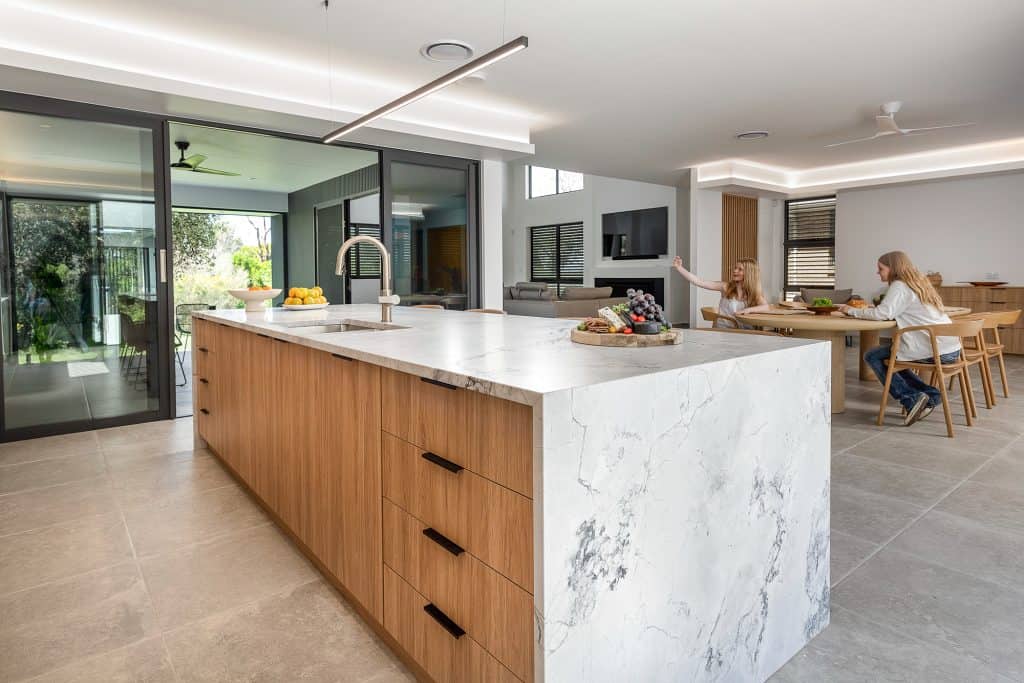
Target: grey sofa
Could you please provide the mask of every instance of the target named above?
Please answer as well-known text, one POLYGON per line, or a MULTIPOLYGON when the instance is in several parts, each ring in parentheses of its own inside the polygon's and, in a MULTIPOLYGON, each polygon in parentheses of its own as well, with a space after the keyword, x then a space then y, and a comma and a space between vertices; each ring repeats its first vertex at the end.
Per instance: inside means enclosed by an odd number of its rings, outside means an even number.
POLYGON ((514 285, 505 287, 503 307, 506 312, 513 315, 559 318, 578 318, 596 316, 599 308, 625 302, 624 298, 611 298, 611 288, 575 287, 566 290, 562 298, 556 296, 554 290, 544 283, 519 282, 514 285))

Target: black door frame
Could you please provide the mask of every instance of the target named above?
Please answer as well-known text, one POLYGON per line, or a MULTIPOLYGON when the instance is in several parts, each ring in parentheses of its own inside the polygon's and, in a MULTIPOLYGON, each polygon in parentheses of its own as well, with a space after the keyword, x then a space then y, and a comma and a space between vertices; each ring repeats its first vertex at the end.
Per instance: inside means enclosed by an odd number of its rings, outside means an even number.
POLYGON ((466 193, 467 201, 467 283, 468 287, 466 308, 470 309, 479 307, 480 291, 479 252, 480 237, 479 231, 478 182, 479 182, 478 161, 402 150, 383 149, 381 155, 381 226, 383 242, 390 252, 393 253, 392 237, 393 231, 392 214, 390 208, 393 203, 393 192, 391 178, 391 167, 393 162, 405 163, 413 165, 462 170, 466 171, 467 183, 466 193))
MULTIPOLYGON (((154 250, 156 268, 157 324, 157 361, 155 369, 159 381, 157 410, 114 417, 37 425, 6 430, 5 409, 0 409, 0 442, 10 441, 139 423, 170 418, 173 410, 172 380, 167 379, 172 371, 170 342, 171 318, 169 284, 172 280, 171 265, 167 256, 169 252, 169 186, 167 175, 167 129, 165 117, 96 105, 0 91, 0 110, 19 113, 129 126, 150 130, 153 147, 153 194, 155 223, 154 250)), ((8 212, 3 210, 4 232, 9 237, 10 222, 8 212)), ((0 381, 0 408, 4 402, 4 383, 0 381)))

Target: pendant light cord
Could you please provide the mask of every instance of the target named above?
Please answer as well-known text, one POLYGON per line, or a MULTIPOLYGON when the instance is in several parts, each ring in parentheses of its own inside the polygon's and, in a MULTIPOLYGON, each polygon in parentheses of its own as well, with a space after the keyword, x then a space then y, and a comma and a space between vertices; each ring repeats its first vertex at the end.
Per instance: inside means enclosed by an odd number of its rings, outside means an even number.
POLYGON ((330 0, 323 0, 323 4, 325 15, 326 49, 327 55, 327 73, 329 100, 330 120, 335 121, 334 111, 335 111, 333 96, 333 67, 332 52, 330 18, 329 5, 330 7, 330 0))

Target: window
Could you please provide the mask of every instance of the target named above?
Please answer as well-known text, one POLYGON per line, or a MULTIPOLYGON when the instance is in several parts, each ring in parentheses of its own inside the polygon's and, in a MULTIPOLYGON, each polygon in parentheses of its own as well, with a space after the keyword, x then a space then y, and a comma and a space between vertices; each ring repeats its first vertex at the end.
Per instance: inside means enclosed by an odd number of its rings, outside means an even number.
POLYGON ((801 288, 833 289, 835 285, 835 231, 836 197, 818 198, 786 201, 786 209, 784 250, 785 254, 785 294, 787 301, 798 295, 801 288))
MULTIPOLYGON (((381 278, 380 267, 380 253, 373 245, 359 243, 353 246, 346 254, 346 273, 350 279, 377 279, 381 278)), ((360 235, 365 235, 379 239, 381 238, 380 226, 376 224, 362 223, 347 223, 346 228, 345 239, 360 235)))
POLYGON ((584 175, 581 173, 543 167, 527 165, 526 170, 527 199, 560 194, 584 189, 584 175))
POLYGON ((561 295, 567 287, 582 285, 584 256, 583 237, 583 223, 530 227, 530 247, 531 281, 547 283, 555 285, 557 294, 561 295))

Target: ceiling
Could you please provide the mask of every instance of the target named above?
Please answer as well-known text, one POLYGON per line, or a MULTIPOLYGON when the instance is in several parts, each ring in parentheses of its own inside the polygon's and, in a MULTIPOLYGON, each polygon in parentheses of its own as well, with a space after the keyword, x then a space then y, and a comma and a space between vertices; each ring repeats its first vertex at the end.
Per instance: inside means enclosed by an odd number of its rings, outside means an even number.
POLYGON ((170 127, 170 159, 177 161, 180 155, 173 142, 186 139, 191 145, 185 155, 202 154, 208 157, 199 167, 235 172, 240 176, 224 176, 171 169, 171 176, 173 184, 279 192, 292 192, 370 165, 377 163, 377 152, 311 143, 224 129, 173 123, 170 127))
MULTIPOLYGON (((376 2, 334 2, 327 17, 319 0, 167 0, 0 0, 0 9, 21 22, 33 17, 51 30, 13 31, 0 36, 0 60, 38 54, 117 71, 121 81, 162 78, 225 99, 255 92, 352 111, 366 111, 445 72, 452 66, 423 60, 417 51, 424 42, 442 38, 462 39, 483 52, 522 33, 530 37, 530 48, 488 69, 483 84, 455 86, 392 115, 392 125, 417 123, 513 141, 527 137, 536 147, 536 163, 610 176, 669 183, 686 167, 732 158, 789 169, 821 167, 1024 136, 1024 43, 1018 36, 1024 21, 1024 4, 1018 0, 977 0, 973 3, 873 0, 793 0, 687 3, 651 0, 632 13, 613 1, 449 0, 441 4, 394 0, 383 7, 376 2), (970 121, 973 127, 826 149, 827 143, 873 133, 873 116, 880 103, 897 98, 905 103, 898 119, 904 128, 970 121), (768 139, 740 143, 732 135, 751 128, 771 131, 768 139), (145 41, 146 49, 134 49, 132 41, 145 41)), ((209 154, 212 167, 229 168, 229 163, 209 154)))

